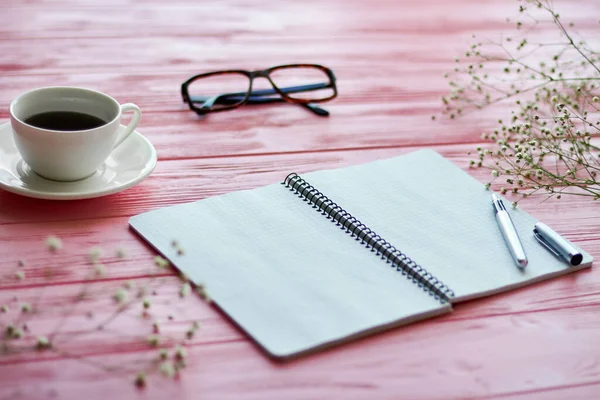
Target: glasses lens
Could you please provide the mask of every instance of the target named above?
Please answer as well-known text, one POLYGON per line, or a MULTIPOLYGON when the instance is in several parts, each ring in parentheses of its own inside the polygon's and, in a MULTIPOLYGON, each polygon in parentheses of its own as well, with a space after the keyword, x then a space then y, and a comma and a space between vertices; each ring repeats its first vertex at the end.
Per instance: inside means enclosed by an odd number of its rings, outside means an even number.
POLYGON ((188 92, 190 99, 194 106, 199 108, 203 106, 212 110, 238 105, 243 102, 249 90, 250 80, 246 75, 239 73, 220 73, 196 79, 188 86, 188 92))
POLYGON ((316 101, 331 98, 334 94, 332 82, 326 72, 319 68, 308 66, 299 66, 295 67, 290 67, 274 69, 270 73, 270 77, 275 85, 290 98, 294 99, 310 101, 316 101))

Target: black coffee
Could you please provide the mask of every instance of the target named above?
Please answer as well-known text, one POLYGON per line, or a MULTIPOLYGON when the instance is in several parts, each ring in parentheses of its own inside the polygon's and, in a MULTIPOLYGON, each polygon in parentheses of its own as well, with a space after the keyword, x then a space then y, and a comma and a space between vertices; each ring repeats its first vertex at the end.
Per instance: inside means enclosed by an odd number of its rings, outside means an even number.
POLYGON ((93 129, 105 125, 107 122, 93 115, 83 113, 68 111, 52 111, 33 115, 25 119, 24 122, 30 125, 43 129, 63 131, 73 131, 93 129))

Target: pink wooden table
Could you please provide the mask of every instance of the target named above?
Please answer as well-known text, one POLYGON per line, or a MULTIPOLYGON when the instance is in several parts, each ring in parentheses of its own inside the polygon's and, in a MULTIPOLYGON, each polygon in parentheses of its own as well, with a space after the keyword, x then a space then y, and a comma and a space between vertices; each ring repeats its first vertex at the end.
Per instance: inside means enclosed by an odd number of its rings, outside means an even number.
MULTIPOLYGON (((493 36, 506 29, 505 18, 519 6, 515 1, 380 0, 280 1, 223 0, 219 1, 172 0, 168 1, 1 0, 0 7, 0 123, 8 121, 8 105, 16 95, 31 88, 58 84, 90 87, 111 94, 121 102, 134 102, 144 110, 140 130, 155 146, 160 160, 152 176, 133 188, 104 198, 62 202, 31 199, 0 191, 0 304, 10 305, 9 313, 0 314, 1 327, 17 319, 28 326, 21 343, 29 343, 38 335, 55 333, 56 349, 43 351, 0 349, 0 399, 91 398, 295 399, 498 398, 600 398, 600 273, 593 269, 464 305, 449 315, 381 334, 283 365, 270 360, 219 312, 193 295, 182 300, 176 295, 182 284, 172 271, 155 272, 153 253, 128 227, 128 217, 144 211, 280 181, 291 170, 302 172, 361 163, 426 147, 434 148, 485 183, 490 172, 468 168, 467 152, 479 145, 481 132, 495 125, 495 116, 484 113, 453 121, 431 121, 431 115, 440 112, 440 97, 448 91, 442 74, 453 67, 455 56, 463 53, 472 34, 493 36), (332 117, 319 118, 298 107, 286 104, 246 108, 200 120, 180 101, 179 84, 193 74, 217 69, 236 68, 258 69, 290 62, 320 63, 332 67, 338 78, 340 96, 326 106, 332 117), (150 317, 159 320, 166 341, 181 337, 192 321, 200 321, 201 328, 187 344, 187 366, 175 381, 150 373, 146 389, 135 388, 133 379, 158 353, 143 340, 153 332, 137 306, 120 314, 101 330, 95 329, 116 310, 111 296, 128 281, 135 289, 152 280, 150 317), (91 266, 86 259, 92 246, 103 247, 106 276, 87 282, 91 266), (48 234, 60 237, 65 247, 56 254, 50 254, 43 243, 48 234), (18 318, 21 301, 34 305, 33 313, 18 318), (113 256, 119 246, 127 250, 124 260, 113 256), (26 279, 16 280, 16 271, 24 271, 26 279)), ((554 227, 599 258, 600 209, 588 199, 564 198, 560 201, 527 200, 520 206, 554 227)), ((596 23, 600 12, 596 0, 563 1, 567 13, 578 23, 596 23)))

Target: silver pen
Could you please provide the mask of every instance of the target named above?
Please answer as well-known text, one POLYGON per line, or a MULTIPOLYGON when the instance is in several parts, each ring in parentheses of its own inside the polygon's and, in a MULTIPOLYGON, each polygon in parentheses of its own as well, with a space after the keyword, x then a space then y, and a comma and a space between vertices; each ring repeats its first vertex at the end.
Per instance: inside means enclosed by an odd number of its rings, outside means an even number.
POLYGON ((501 199, 496 194, 492 194, 492 203, 494 207, 496 220, 507 246, 516 265, 521 269, 525 268, 528 262, 525 252, 513 223, 501 199))

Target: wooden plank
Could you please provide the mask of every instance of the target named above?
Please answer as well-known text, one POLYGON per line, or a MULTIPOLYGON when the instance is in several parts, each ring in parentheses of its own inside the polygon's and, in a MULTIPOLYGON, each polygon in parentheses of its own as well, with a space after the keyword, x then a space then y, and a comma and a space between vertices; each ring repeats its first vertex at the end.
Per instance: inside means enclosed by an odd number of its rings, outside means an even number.
MULTIPOLYGON (((343 167, 401 155, 422 148, 418 145, 413 147, 389 148, 366 150, 339 151, 241 157, 218 157, 160 161, 151 176, 140 184, 126 191, 106 197, 81 201, 42 201, 15 195, 4 191, 0 191, 0 229, 0 236, 6 237, 16 228, 11 224, 22 223, 80 220, 79 227, 92 228, 94 224, 111 225, 102 221, 83 222, 82 220, 107 217, 130 216, 159 207, 192 201, 237 190, 250 189, 279 182, 290 172, 304 173, 317 170, 343 167)), ((591 199, 577 196, 566 197, 559 201, 543 202, 546 196, 526 198, 520 205, 523 209, 548 222, 567 235, 578 233, 583 241, 599 227, 593 217, 599 212, 594 208, 589 208, 591 199)), ((443 155, 482 183, 488 182, 491 177, 489 169, 468 167, 471 157, 467 153, 474 150, 475 145, 457 144, 458 145, 427 146, 443 155)), ((39 225, 47 234, 51 234, 53 224, 39 225)), ((494 187, 498 190, 502 185, 500 181, 494 187)))
MULTIPOLYGON (((69 296, 74 297, 76 293, 63 297, 60 293, 67 293, 65 285, 71 284, 78 288, 91 278, 96 276, 95 271, 89 260, 90 248, 100 245, 104 253, 100 260, 105 269, 103 276, 95 278, 97 285, 101 283, 106 285, 100 300, 91 299, 85 306, 86 310, 103 310, 113 294, 129 280, 138 287, 154 276, 160 281, 167 280, 164 289, 167 294, 176 293, 182 283, 168 270, 161 270, 153 265, 153 254, 142 240, 126 228, 127 220, 123 218, 92 220, 92 222, 103 221, 93 229, 82 230, 79 221, 59 223, 54 232, 64 239, 64 247, 58 254, 50 254, 43 244, 46 226, 34 224, 18 224, 11 238, 3 238, 4 243, 19 243, 19 249, 27 249, 27 254, 3 253, 0 269, 3 278, 0 282, 0 304, 8 304, 13 310, 17 304, 12 297, 17 296, 20 302, 36 303, 36 293, 44 293, 48 303, 68 303, 69 296), (127 257, 121 260, 115 256, 118 246, 126 249, 127 257), (15 274, 21 270, 27 278, 18 280, 15 274), (24 260, 25 267, 16 266, 19 259, 24 260), (28 235, 19 235, 20 230, 28 235), (57 285, 42 289, 50 284, 57 285)), ((519 314, 529 312, 563 309, 568 310, 598 306, 600 302, 600 273, 594 268, 503 294, 458 305, 451 319, 476 319, 482 317, 519 314)), ((583 248, 597 249, 598 239, 589 239, 579 243, 583 248)), ((9 244, 6 249, 15 247, 9 244)), ((166 301, 160 298, 159 304, 166 301)), ((69 287, 71 291, 77 290, 69 287)))
MULTIPOLYGON (((214 345, 195 344, 188 347, 190 355, 188 367, 176 384, 167 385, 157 376, 149 389, 154 397, 175 392, 181 396, 202 393, 208 399, 228 394, 237 397, 243 393, 245 398, 282 397, 291 390, 296 398, 318 398, 332 396, 366 398, 409 398, 456 397, 505 396, 574 387, 581 393, 592 394, 600 382, 598 364, 588 350, 600 345, 599 338, 594 334, 598 329, 597 306, 584 309, 575 314, 568 310, 556 310, 547 312, 485 318, 447 323, 444 317, 378 335, 290 363, 279 364, 257 355, 258 350, 247 341, 221 341, 214 345), (527 349, 528 358, 516 358, 517 349, 527 349), (565 342, 564 335, 569 334, 569 341, 565 342), (437 385, 429 384, 433 378, 437 385), (344 374, 331 373, 342 370, 344 374)), ((118 393, 132 393, 131 373, 110 374, 76 361, 62 360, 58 369, 57 360, 18 363, 18 369, 11 365, 0 365, 0 370, 7 383, 2 389, 4 395, 19 390, 54 389, 67 398, 94 387, 113 386, 118 393)), ((92 361, 110 364, 118 363, 132 372, 145 365, 156 353, 134 348, 128 352, 89 357, 92 361)), ((200 330, 199 337, 206 333, 200 330)))

